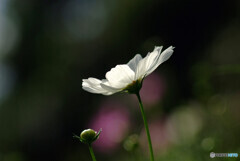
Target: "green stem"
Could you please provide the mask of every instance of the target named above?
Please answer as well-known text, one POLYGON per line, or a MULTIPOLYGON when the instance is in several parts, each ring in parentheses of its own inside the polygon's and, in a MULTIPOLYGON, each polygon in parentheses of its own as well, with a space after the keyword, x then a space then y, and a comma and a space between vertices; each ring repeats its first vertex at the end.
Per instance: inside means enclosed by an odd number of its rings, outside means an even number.
POLYGON ((136 93, 139 103, 139 104, 141 111, 142 116, 144 123, 145 128, 148 140, 149 149, 151 157, 151 161, 154 161, 154 157, 152 145, 151 140, 150 134, 149 130, 148 125, 145 114, 143 107, 143 106, 139 92, 137 93, 136 93))
POLYGON ((92 147, 90 143, 89 148, 89 150, 93 161, 97 161, 96 160, 92 147))

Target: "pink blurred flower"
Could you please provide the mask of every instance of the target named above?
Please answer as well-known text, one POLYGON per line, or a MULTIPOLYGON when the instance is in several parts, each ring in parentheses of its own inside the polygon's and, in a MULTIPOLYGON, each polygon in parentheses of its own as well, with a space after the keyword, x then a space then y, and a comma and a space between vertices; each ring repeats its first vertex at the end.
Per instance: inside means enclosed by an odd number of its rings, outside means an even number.
POLYGON ((125 106, 122 105, 115 102, 106 102, 99 107, 100 111, 94 116, 90 122, 89 128, 96 129, 96 130, 102 128, 102 130, 101 135, 97 141, 95 141, 93 145, 95 148, 97 150, 104 153, 109 153, 113 152, 117 148, 128 132, 130 125, 130 119, 129 114, 125 107, 125 106))
POLYGON ((150 105, 154 104, 161 100, 164 93, 166 86, 165 88, 165 83, 163 78, 159 75, 155 73, 154 73, 147 77, 146 77, 143 83, 143 84, 142 88, 140 92, 143 102, 150 105))
MULTIPOLYGON (((166 86, 165 81, 163 77, 156 73, 152 73, 152 74, 145 78, 145 79, 143 82, 142 88, 141 88, 140 92, 141 98, 146 108, 149 108, 161 101, 163 96, 166 89, 166 86)), ((131 97, 135 100, 137 100, 136 96, 134 95, 131 97)))

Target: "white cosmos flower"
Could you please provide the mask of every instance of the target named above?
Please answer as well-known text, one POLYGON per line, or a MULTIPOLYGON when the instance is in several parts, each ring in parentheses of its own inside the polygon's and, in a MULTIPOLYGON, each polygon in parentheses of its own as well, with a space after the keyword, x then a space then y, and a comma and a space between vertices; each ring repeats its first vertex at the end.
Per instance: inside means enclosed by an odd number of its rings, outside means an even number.
POLYGON ((166 49, 165 49, 161 54, 162 46, 158 47, 155 47, 153 51, 152 52, 147 54, 148 55, 144 58, 143 58, 138 54, 126 64, 118 65, 110 70, 110 71, 105 74, 106 79, 101 80, 94 78, 91 77, 87 79, 83 79, 82 86, 83 89, 89 92, 98 94, 109 95, 119 92, 124 91, 131 93, 135 93, 139 91, 142 85, 142 80, 147 76, 153 72, 160 64, 169 59, 173 52, 174 47, 171 46, 166 49))

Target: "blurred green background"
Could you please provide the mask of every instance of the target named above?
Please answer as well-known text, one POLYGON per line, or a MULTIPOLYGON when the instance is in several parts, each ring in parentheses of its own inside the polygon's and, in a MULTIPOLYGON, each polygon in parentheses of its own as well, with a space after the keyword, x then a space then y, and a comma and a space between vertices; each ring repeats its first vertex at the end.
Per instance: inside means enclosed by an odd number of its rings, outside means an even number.
MULTIPOLYGON (((96 130, 103 129, 100 139, 93 145, 98 160, 133 161, 144 161, 149 159, 142 119, 136 98, 132 95, 118 94, 111 96, 96 95, 83 91, 81 85, 82 80, 89 77, 104 78, 106 72, 116 65, 127 63, 135 54, 140 53, 143 57, 156 46, 162 45, 166 48, 171 45, 176 47, 173 56, 144 81, 143 88, 141 92, 151 132, 156 160, 167 161, 197 161, 212 160, 209 156, 210 152, 223 153, 240 153, 240 55, 239 51, 240 35, 240 1, 236 0, 147 0, 123 0, 119 1, 101 0, 60 0, 56 1, 38 0, 0 0, 0 161, 90 161, 91 157, 86 146, 80 143, 72 137, 74 133, 79 134, 82 130, 90 127, 96 130)), ((233 161, 240 158, 216 158, 220 160, 229 160, 233 161)))

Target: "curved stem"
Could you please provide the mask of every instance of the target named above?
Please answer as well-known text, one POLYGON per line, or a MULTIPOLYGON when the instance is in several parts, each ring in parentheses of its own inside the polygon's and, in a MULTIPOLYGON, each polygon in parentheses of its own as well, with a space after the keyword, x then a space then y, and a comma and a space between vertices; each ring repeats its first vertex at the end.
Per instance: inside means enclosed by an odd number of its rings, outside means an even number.
POLYGON ((144 123, 145 128, 148 140, 149 149, 151 157, 151 161, 154 161, 154 157, 152 145, 151 140, 150 134, 149 130, 148 125, 145 114, 143 107, 143 106, 139 92, 137 93, 136 93, 139 103, 139 104, 141 111, 142 116, 144 123))
POLYGON ((90 143, 89 148, 89 150, 93 161, 97 161, 96 160, 92 147, 90 143))

